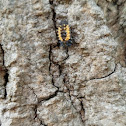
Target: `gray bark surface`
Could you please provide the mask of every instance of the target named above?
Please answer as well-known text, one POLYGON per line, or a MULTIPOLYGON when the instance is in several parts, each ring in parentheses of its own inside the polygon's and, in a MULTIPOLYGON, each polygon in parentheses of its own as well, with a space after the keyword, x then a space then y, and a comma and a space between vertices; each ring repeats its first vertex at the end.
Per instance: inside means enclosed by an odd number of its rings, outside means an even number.
POLYGON ((1 0, 0 3, 0 126, 126 126, 126 59, 125 61, 126 53, 126 4, 125 0, 62 0, 13 0, 1 0), (72 33, 75 43, 67 49, 62 47, 57 47, 57 28, 60 21, 65 19, 68 20, 69 24, 72 29, 72 33))

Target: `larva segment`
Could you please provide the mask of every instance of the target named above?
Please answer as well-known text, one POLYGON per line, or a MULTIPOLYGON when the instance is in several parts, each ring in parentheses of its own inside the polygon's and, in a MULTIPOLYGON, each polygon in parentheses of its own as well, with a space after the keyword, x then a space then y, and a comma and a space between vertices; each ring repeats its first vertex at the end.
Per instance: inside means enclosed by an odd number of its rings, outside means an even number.
POLYGON ((62 28, 58 27, 58 37, 60 41, 63 41, 63 39, 61 35, 61 29, 62 28))
POLYGON ((68 24, 65 29, 66 31, 66 36, 65 41, 71 40, 70 39, 70 28, 68 24))

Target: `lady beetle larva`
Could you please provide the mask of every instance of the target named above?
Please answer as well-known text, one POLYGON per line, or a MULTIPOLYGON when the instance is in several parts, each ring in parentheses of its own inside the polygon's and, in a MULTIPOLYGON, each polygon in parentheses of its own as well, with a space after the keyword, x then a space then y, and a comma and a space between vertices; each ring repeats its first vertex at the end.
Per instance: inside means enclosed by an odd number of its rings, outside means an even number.
POLYGON ((73 39, 72 39, 70 26, 69 26, 67 21, 66 20, 62 20, 60 23, 60 24, 57 31, 58 39, 58 43, 60 46, 67 47, 72 45, 73 43, 73 39))

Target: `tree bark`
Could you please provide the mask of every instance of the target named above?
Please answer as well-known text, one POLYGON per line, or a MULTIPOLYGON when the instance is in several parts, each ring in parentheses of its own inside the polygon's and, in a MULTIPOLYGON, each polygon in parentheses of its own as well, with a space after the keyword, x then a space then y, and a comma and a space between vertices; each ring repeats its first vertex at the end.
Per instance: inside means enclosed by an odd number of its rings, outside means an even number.
POLYGON ((125 60, 126 50, 126 4, 125 0, 76 0, 18 0, 5 0, 0 2, 0 126, 126 126, 126 64, 125 60), (72 46, 63 48, 57 45, 58 40, 57 29, 62 19, 68 21, 74 41, 72 46))

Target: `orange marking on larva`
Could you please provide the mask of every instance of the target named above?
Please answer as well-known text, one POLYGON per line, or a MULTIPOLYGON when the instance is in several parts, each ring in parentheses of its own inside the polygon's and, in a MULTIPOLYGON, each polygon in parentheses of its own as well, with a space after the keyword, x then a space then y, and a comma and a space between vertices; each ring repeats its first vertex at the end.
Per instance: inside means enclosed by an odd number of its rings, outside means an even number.
POLYGON ((58 37, 60 41, 64 41, 63 40, 61 36, 61 29, 62 28, 58 27, 58 37))
POLYGON ((68 41, 70 38, 70 29, 68 25, 66 27, 66 36, 65 41, 68 41))

